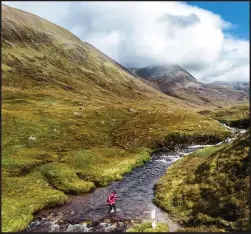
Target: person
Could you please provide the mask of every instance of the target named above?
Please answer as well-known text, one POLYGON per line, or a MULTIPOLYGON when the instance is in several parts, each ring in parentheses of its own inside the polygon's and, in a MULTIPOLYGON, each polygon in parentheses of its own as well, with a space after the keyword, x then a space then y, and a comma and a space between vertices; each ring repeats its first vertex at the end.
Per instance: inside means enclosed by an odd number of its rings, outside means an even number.
POLYGON ((117 195, 116 191, 113 191, 108 197, 107 201, 109 205, 110 209, 108 212, 109 214, 112 210, 113 208, 115 212, 116 211, 116 207, 115 204, 117 196, 117 195))

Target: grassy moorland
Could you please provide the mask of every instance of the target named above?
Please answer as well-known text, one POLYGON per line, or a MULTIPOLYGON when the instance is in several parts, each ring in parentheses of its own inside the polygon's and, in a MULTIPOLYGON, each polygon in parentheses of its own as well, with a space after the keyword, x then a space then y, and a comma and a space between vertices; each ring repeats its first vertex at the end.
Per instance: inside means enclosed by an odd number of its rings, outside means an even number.
POLYGON ((250 229, 250 216, 249 212, 250 202, 250 193, 249 150, 250 145, 249 138, 249 132, 232 143, 218 146, 201 149, 183 158, 170 167, 165 175, 159 181, 155 190, 155 197, 154 202, 163 209, 171 213, 174 218, 184 224, 185 228, 177 231, 191 232, 214 231, 246 231, 250 229))
POLYGON ((118 64, 87 43, 83 42, 68 31, 34 15, 3 5, 2 10, 2 170, 2 231, 16 231, 23 230, 32 219, 32 215, 36 210, 64 203, 67 199, 67 194, 76 194, 90 192, 97 186, 105 186, 111 181, 121 179, 123 175, 148 160, 150 152, 160 147, 172 148, 191 143, 211 143, 225 139, 230 133, 215 120, 209 117, 201 115, 195 112, 199 107, 191 104, 188 110, 187 103, 175 98, 163 94, 152 88, 141 80, 134 77, 118 64), (127 110, 133 107, 137 112, 127 110))
POLYGON ((218 109, 212 110, 205 110, 198 112, 201 114, 215 119, 232 127, 243 128, 247 128, 249 127, 250 115, 250 108, 248 104, 244 104, 246 105, 241 105, 225 108, 218 109))

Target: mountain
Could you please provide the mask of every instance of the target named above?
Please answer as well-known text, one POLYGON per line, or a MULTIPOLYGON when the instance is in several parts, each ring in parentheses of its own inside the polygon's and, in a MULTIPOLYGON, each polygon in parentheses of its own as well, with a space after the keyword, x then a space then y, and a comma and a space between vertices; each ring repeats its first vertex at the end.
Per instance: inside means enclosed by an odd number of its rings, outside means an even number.
POLYGON ((2 232, 11 232, 24 230, 33 218, 33 213, 45 207, 63 204, 67 199, 69 194, 78 194, 90 192, 98 186, 104 186, 116 180, 120 180, 124 174, 150 159, 150 152, 162 146, 170 146, 175 138, 175 144, 183 144, 186 138, 192 143, 214 143, 222 140, 231 134, 226 128, 212 118, 196 113, 201 107, 164 94, 149 85, 149 81, 134 76, 125 68, 88 43, 82 41, 77 37, 65 29, 37 16, 2 4, 2 140, 2 188, 2 232))
POLYGON ((91 94, 92 98, 95 96, 108 96, 113 99, 117 95, 129 98, 143 98, 155 96, 160 97, 162 96, 153 89, 142 82, 135 80, 131 74, 126 69, 89 44, 84 42, 66 30, 53 24, 34 15, 23 12, 3 5, 3 11, 4 15, 2 23, 3 33, 2 38, 2 42, 4 49, 2 56, 4 63, 2 67, 3 72, 3 85, 7 87, 19 87, 25 89, 31 89, 39 84, 40 89, 47 89, 52 87, 57 89, 73 91, 85 96, 87 100, 91 94), (24 73, 29 74, 22 78, 24 73), (9 78, 5 79, 7 73, 9 78), (18 72, 21 77, 16 75, 18 72))
POLYGON ((233 90, 237 90, 245 92, 249 95, 250 95, 250 83, 248 82, 226 82, 220 81, 216 81, 212 83, 218 85, 229 88, 233 90))
POLYGON ((222 107, 227 106, 237 105, 248 101, 248 97, 246 93, 239 91, 235 91, 227 87, 220 86, 215 84, 204 84, 198 81, 188 72, 179 65, 165 65, 161 66, 150 66, 143 68, 133 68, 129 69, 131 72, 140 77, 151 82, 155 88, 161 91, 166 94, 197 105, 212 106, 222 107))

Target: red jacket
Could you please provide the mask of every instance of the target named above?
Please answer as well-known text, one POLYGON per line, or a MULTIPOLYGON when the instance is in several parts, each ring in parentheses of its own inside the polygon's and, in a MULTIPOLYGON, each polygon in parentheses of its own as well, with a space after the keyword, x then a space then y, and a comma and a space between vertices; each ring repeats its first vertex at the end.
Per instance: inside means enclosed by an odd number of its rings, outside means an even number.
POLYGON ((115 204, 116 197, 117 197, 116 193, 114 193, 112 192, 109 196, 107 200, 107 201, 110 205, 115 204))

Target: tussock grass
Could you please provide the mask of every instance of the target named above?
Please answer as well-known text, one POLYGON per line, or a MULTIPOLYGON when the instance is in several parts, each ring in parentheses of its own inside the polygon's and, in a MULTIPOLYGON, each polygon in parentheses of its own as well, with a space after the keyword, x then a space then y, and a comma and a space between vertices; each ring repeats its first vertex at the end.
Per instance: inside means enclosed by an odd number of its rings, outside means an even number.
POLYGON ((191 230, 201 230, 202 226, 212 227, 212 230, 219 229, 230 231, 246 231, 250 229, 249 222, 250 217, 249 210, 249 195, 249 167, 248 163, 249 143, 249 132, 229 145, 222 145, 215 147, 208 147, 197 151, 189 155, 178 161, 168 169, 167 173, 160 179, 156 187, 154 202, 159 206, 172 214, 174 218, 180 221, 191 230))
POLYGON ((7 177, 6 175, 2 181, 2 231, 6 232, 10 232, 14 230, 24 230, 33 218, 32 214, 36 210, 43 208, 57 205, 62 204, 66 201, 67 197, 64 193, 58 190, 52 189, 48 182, 41 173, 35 172, 21 177, 7 177))

